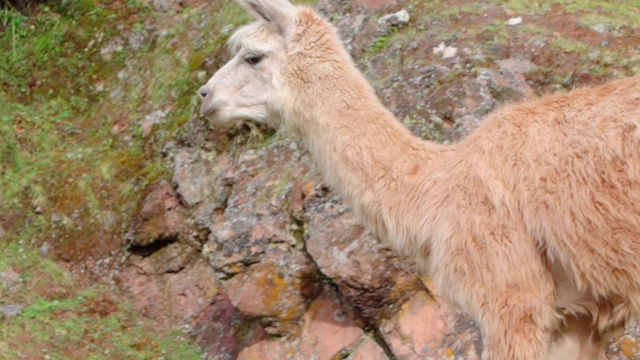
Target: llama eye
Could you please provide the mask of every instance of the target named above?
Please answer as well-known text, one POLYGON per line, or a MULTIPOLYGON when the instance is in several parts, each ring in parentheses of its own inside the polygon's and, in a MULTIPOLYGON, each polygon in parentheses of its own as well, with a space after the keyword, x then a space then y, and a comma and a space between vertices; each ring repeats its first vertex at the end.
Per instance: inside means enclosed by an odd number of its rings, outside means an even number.
POLYGON ((261 61, 264 57, 264 55, 253 55, 245 58, 245 60, 248 64, 253 65, 255 65, 261 61))

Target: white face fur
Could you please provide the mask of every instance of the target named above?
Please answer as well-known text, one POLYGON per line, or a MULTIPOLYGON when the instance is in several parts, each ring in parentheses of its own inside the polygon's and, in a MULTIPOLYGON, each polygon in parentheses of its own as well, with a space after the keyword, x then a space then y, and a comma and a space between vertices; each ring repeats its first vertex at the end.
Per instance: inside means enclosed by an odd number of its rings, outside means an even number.
MULTIPOLYGON (((265 14, 262 8, 260 12, 252 11, 258 21, 239 29, 229 40, 230 49, 234 54, 233 59, 217 71, 214 75, 198 92, 203 101, 201 108, 201 115, 207 118, 216 126, 229 127, 244 120, 248 120, 273 125, 277 125, 279 118, 278 94, 282 89, 282 70, 286 63, 286 47, 281 24, 276 24, 274 20, 283 18, 282 14, 286 9, 291 15, 293 6, 287 3, 290 8, 284 7, 277 9, 278 14, 265 14)), ((255 10, 253 0, 249 0, 245 7, 255 10)), ((254 0, 259 3, 263 0, 254 0)), ((285 16, 286 20, 291 16, 285 16)))

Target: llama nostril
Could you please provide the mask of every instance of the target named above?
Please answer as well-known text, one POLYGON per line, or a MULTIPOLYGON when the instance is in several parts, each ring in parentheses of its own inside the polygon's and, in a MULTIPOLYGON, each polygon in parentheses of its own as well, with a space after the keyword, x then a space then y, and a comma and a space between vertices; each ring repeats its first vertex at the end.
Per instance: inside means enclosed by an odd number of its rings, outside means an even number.
POLYGON ((205 99, 209 93, 209 92, 205 87, 201 87, 198 91, 198 93, 202 99, 205 99))

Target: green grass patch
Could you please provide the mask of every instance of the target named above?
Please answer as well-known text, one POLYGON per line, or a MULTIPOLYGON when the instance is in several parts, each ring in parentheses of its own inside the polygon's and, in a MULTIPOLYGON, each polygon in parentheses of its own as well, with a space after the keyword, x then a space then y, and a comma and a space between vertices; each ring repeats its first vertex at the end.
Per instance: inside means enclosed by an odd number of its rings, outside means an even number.
POLYGON ((561 52, 570 53, 585 53, 590 50, 590 46, 578 40, 562 37, 557 37, 551 40, 550 45, 558 48, 561 52))
POLYGON ((83 289, 53 259, 61 258, 73 262, 121 251, 123 235, 128 231, 130 219, 146 186, 161 178, 171 178, 160 150, 196 112, 197 100, 195 93, 202 81, 201 72, 211 72, 210 64, 222 63, 225 42, 234 26, 250 20, 240 8, 229 1, 212 6, 205 14, 187 9, 178 17, 154 12, 141 1, 75 0, 40 4, 23 13, 11 7, 0 9, 0 105, 0 225, 0 272, 14 272, 20 275, 19 282, 1 287, 0 306, 19 304, 24 307, 19 316, 6 319, 0 332, 0 359, 42 358, 46 355, 53 359, 200 359, 199 350, 183 335, 166 326, 151 325, 140 317, 117 290, 97 284, 83 289), (157 111, 164 115, 147 128, 142 127, 146 118, 157 111))
POLYGON ((37 299, 23 310, 17 317, 5 320, 0 335, 0 357, 5 359, 46 356, 55 359, 181 359, 201 359, 200 350, 187 339, 185 335, 177 331, 171 331, 164 334, 158 334, 151 331, 150 324, 139 319, 136 311, 126 306, 119 305, 105 295, 105 289, 98 289, 91 292, 86 291, 68 299, 57 300, 37 299))
POLYGON ((583 13, 585 24, 590 26, 598 24, 603 24, 614 27, 623 26, 627 26, 636 27, 640 26, 640 3, 636 0, 624 0, 612 2, 597 0, 558 0, 545 2, 522 0, 492 0, 493 3, 515 12, 520 15, 527 14, 543 14, 551 11, 554 6, 558 6, 568 12, 573 13, 583 13))
POLYGON ((82 289, 78 288, 74 279, 62 268, 53 261, 40 255, 39 251, 30 246, 23 240, 0 243, 0 274, 14 273, 20 278, 3 282, 0 288, 0 306, 19 305, 23 307, 17 316, 2 319, 3 325, 0 329, 0 359, 38 358, 67 359, 201 359, 200 351, 185 334, 165 326, 159 327, 140 317, 138 312, 128 304, 118 290, 102 285, 95 285, 82 289))

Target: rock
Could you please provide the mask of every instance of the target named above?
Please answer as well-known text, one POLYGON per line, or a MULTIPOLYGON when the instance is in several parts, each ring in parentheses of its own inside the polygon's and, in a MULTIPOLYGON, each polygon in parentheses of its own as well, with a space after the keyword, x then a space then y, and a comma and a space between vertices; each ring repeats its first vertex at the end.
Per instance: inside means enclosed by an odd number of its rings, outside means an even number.
POLYGON ((51 244, 47 242, 44 242, 40 247, 39 251, 41 255, 45 256, 48 255, 48 254, 51 249, 51 244))
POLYGON ((448 46, 447 46, 442 53, 442 55, 443 59, 447 59, 455 57, 458 49, 454 47, 448 46))
POLYGON ((127 236, 130 246, 141 248, 147 247, 156 242, 171 242, 188 238, 192 232, 191 226, 188 222, 188 216, 180 201, 176 192, 168 182, 163 180, 150 186, 146 191, 149 193, 143 199, 133 217, 131 228, 127 236))
POLYGON ((184 269, 189 261, 196 255, 197 250, 187 244, 180 242, 173 242, 155 251, 146 258, 152 265, 153 270, 147 273, 151 274, 166 274, 177 273, 184 269))
POLYGON ((537 66, 528 59, 520 58, 506 58, 508 59, 498 60, 496 62, 499 66, 501 70, 510 72, 516 74, 524 74, 530 71, 537 69, 537 66))
POLYGON ((120 52, 124 50, 124 43, 123 39, 119 38, 113 38, 106 43, 100 50, 100 54, 105 61, 110 61, 115 53, 120 52))
POLYGON ((435 300, 425 292, 418 292, 407 302, 403 304, 399 312, 392 318, 383 320, 380 326, 380 332, 396 358, 407 359, 463 359, 467 360, 479 359, 480 343, 480 334, 472 321, 467 317, 459 314, 440 299, 435 300))
POLYGON ((219 293, 221 286, 215 277, 214 271, 206 262, 200 259, 191 263, 180 272, 166 274, 163 278, 165 285, 165 292, 172 305, 172 313, 177 317, 181 319, 189 319, 195 317, 206 308, 219 293))
POLYGON ((375 342, 370 336, 364 335, 358 343, 350 350, 350 354, 344 359, 349 360, 385 360, 389 359, 388 357, 380 345, 375 342))
POLYGON ((243 349, 239 354, 237 358, 239 360, 275 359, 285 359, 289 358, 293 355, 295 359, 299 354, 297 353, 293 343, 287 339, 282 339, 278 340, 265 340, 257 342, 243 349))
POLYGON ((318 359, 332 359, 341 350, 354 344, 358 339, 364 335, 363 330, 358 327, 353 318, 353 313, 343 307, 340 303, 335 294, 329 292, 325 292, 312 303, 304 317, 304 326, 298 346, 299 353, 307 358, 314 356, 318 359))
POLYGON ((593 25, 592 24, 591 29, 600 34, 604 34, 608 32, 610 29, 610 25, 609 25, 605 23, 597 23, 593 25))
POLYGON ((152 129, 153 125, 162 124, 167 114, 167 112, 163 110, 157 110, 152 113, 146 116, 142 121, 140 126, 141 126, 143 136, 149 135, 152 129))
POLYGON ((4 288, 10 287, 11 286, 17 283, 21 280, 21 275, 16 272, 12 269, 10 267, 7 271, 0 272, 0 285, 4 288))
POLYGON ((387 24, 393 26, 400 26, 405 24, 410 21, 410 15, 406 9, 403 9, 395 13, 386 15, 382 17, 377 22, 382 25, 387 24))
POLYGON ((119 274, 118 279, 125 289, 129 290, 133 295, 135 309, 145 315, 157 319, 170 319, 174 321, 183 321, 194 317, 206 308, 218 293, 221 286, 215 276, 213 269, 204 261, 191 258, 196 254, 194 250, 183 244, 175 243, 158 251, 151 256, 143 257, 133 255, 129 258, 130 266, 126 268, 119 274))
POLYGON ((132 265, 122 270, 118 277, 119 282, 123 285, 124 289, 128 290, 132 295, 134 310, 144 316, 156 319, 164 319, 172 317, 166 311, 171 308, 164 292, 164 285, 161 277, 153 275, 154 270, 147 260, 144 259, 130 258, 132 265))
POLYGON ((633 359, 634 360, 640 358, 640 342, 639 340, 629 336, 625 336, 618 341, 621 352, 629 359, 633 359))
POLYGON ((509 20, 505 22, 506 25, 513 26, 521 24, 523 22, 523 18, 519 16, 519 17, 510 18, 509 20))
MULTIPOLYGON (((363 330, 357 326, 353 318, 353 313, 343 307, 334 293, 326 289, 309 307, 304 316, 302 328, 300 335, 293 339, 265 340, 255 343, 244 349, 238 356, 238 360, 259 359, 283 359, 287 358, 306 359, 327 360, 342 358, 341 354, 348 352, 354 345, 363 343, 366 336, 363 330)), ((375 355, 375 350, 371 350, 375 355)))
MULTIPOLYGON (((291 147, 291 139, 283 139, 272 143, 258 151, 250 150, 240 154, 234 167, 229 168, 229 175, 234 174, 233 189, 229 195, 224 215, 225 219, 230 220, 245 219, 250 222, 256 219, 266 219, 283 230, 287 228, 294 222, 288 210, 291 190, 295 179, 304 179, 310 177, 309 167, 315 166, 308 157, 301 155, 299 150, 291 147)), ((274 136, 284 136, 279 133, 274 136)))
POLYGON ((473 129, 482 122, 486 115, 490 113, 499 103, 522 100, 534 97, 533 91, 526 81, 522 73, 528 71, 533 64, 525 60, 512 60, 501 62, 503 71, 499 72, 491 69, 479 68, 475 79, 464 84, 464 99, 463 97, 464 108, 469 111, 469 117, 464 119, 465 127, 469 130, 473 129))
POLYGON ((247 266, 257 263, 263 260, 265 253, 276 244, 287 244, 293 246, 297 241, 293 236, 285 232, 275 224, 267 222, 253 222, 249 219, 240 219, 231 223, 227 222, 219 223, 211 227, 211 233, 208 241, 203 248, 203 253, 209 260, 214 269, 230 276, 235 275, 247 266))
POLYGON ((607 339, 610 344, 606 351, 606 358, 610 360, 640 360, 640 319, 634 318, 626 322, 624 334, 621 338, 619 334, 611 338, 607 339))
MULTIPOLYGON (((151 43, 155 40, 153 36, 157 36, 156 29, 157 31, 157 26, 148 22, 141 27, 137 28, 132 32, 127 35, 128 48, 133 51, 139 51, 142 47, 151 43)), ((160 115, 163 117, 167 113, 161 110, 158 110, 154 113, 165 113, 160 115)), ((154 116, 153 113, 150 115, 154 116)))
POLYGON ((6 318, 10 318, 18 316, 22 311, 24 308, 24 306, 19 304, 12 304, 8 305, 0 306, 0 313, 6 318))
POLYGON ((206 359, 211 360, 236 360, 241 349, 250 344, 263 340, 267 336, 261 327, 256 322, 242 318, 237 309, 233 306, 228 298, 222 294, 218 294, 212 299, 210 304, 194 318, 191 332, 195 337, 195 341, 202 346, 206 359))
POLYGON ((160 12, 175 11, 179 11, 184 5, 184 0, 152 0, 152 4, 155 10, 160 12))
POLYGON ((456 47, 446 46, 444 42, 441 42, 438 46, 433 48, 433 53, 436 54, 441 54, 443 58, 444 59, 453 58, 457 54, 457 50, 458 50, 456 47))
POLYGON ((295 330, 296 323, 304 314, 311 300, 319 290, 319 282, 317 278, 317 271, 310 260, 298 251, 283 247, 268 251, 260 263, 251 266, 244 272, 233 277, 227 282, 226 287, 229 298, 234 306, 245 316, 265 318, 268 332, 278 334, 295 330))
POLYGON ((21 275, 14 271, 14 270, 10 268, 0 273, 0 293, 5 292, 5 294, 9 294, 15 292, 19 287, 21 283, 21 275))
POLYGON ((189 207, 194 207, 212 196, 216 191, 217 177, 221 175, 220 163, 216 161, 216 157, 215 153, 196 150, 185 150, 176 155, 174 176, 172 180, 177 192, 189 207))
POLYGON ((640 318, 634 318, 627 321, 625 328, 628 335, 638 338, 640 338, 640 318))
POLYGON ((472 109, 471 115, 473 115, 479 122, 490 112, 495 108, 497 101, 494 95, 498 90, 496 79, 500 76, 498 73, 490 69, 479 69, 475 81, 467 82, 464 86, 466 96, 463 101, 468 109, 472 109))
POLYGON ((401 302, 422 286, 410 262, 400 258, 371 235, 359 224, 354 215, 345 205, 341 204, 336 196, 326 198, 316 197, 309 200, 305 205, 306 210, 305 221, 305 238, 306 248, 323 274, 333 280, 340 290, 361 313, 364 317, 372 320, 381 315, 382 310, 399 301, 401 302))

